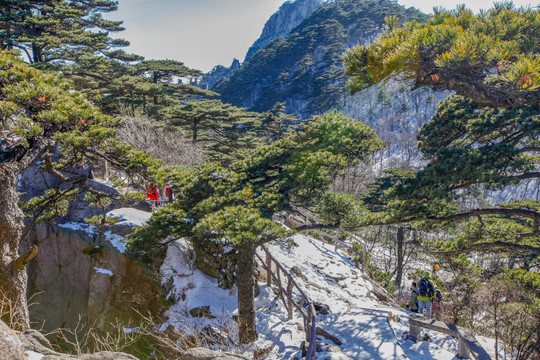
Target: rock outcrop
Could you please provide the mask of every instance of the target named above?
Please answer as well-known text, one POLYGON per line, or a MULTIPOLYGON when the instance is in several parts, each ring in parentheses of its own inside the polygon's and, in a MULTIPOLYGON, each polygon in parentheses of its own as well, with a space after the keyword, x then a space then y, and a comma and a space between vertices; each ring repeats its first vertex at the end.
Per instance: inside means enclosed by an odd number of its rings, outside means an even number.
POLYGON ((34 244, 39 248, 37 256, 28 264, 28 295, 34 304, 29 308, 32 321, 43 325, 43 329, 48 332, 61 328, 75 328, 80 316, 83 323, 93 324, 99 327, 113 321, 117 318, 127 323, 131 320, 138 318, 136 311, 146 314, 149 310, 154 315, 160 314, 166 309, 154 286, 144 271, 137 263, 128 259, 109 242, 98 239, 91 233, 53 225, 38 225, 29 235, 23 245, 26 249, 34 244))
POLYGON ((261 35, 249 49, 243 62, 249 61, 254 54, 259 50, 265 47, 271 41, 279 37, 286 37, 291 31, 293 29, 309 16, 324 3, 329 1, 317 0, 296 0, 292 1, 288 1, 281 5, 278 11, 272 15, 266 23, 264 27, 261 35))
POLYGON ((232 63, 230 67, 226 67, 222 65, 218 65, 213 68, 209 73, 205 75, 201 83, 199 84, 192 84, 200 87, 208 89, 213 87, 220 79, 230 77, 233 71, 240 68, 241 65, 238 59, 234 58, 232 63))

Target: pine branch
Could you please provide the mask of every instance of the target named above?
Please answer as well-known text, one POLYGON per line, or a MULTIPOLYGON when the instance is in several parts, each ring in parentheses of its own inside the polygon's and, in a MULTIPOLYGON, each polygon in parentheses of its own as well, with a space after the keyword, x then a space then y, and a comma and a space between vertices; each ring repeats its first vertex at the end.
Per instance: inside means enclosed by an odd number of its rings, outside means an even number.
POLYGON ((438 251, 432 252, 432 254, 439 255, 455 255, 477 251, 482 252, 496 253, 502 251, 508 251, 521 252, 529 254, 532 253, 540 255, 540 246, 536 246, 502 241, 495 241, 493 242, 485 242, 473 244, 467 247, 460 249, 444 251, 438 251))

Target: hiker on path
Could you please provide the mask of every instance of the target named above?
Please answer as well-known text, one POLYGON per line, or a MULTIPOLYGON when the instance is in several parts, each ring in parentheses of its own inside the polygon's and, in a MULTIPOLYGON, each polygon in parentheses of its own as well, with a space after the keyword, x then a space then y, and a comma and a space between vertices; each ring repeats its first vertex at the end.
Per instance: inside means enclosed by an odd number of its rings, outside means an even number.
POLYGON ((425 310, 427 319, 431 319, 432 307, 432 302, 435 297, 435 287, 431 279, 430 273, 427 271, 425 271, 422 278, 417 282, 418 298, 418 313, 423 315, 425 310))
POLYGON ((413 281, 412 283, 410 295, 410 301, 407 307, 410 311, 414 313, 418 313, 418 302, 417 298, 418 296, 418 292, 416 288, 417 283, 413 281))
POLYGON ((147 199, 151 199, 150 200, 152 207, 152 211, 156 208, 156 204, 159 199, 159 191, 157 185, 150 183, 147 189, 147 199))
POLYGON ((168 182, 166 186, 165 187, 165 195, 167 199, 168 202, 173 202, 173 188, 171 182, 168 182))

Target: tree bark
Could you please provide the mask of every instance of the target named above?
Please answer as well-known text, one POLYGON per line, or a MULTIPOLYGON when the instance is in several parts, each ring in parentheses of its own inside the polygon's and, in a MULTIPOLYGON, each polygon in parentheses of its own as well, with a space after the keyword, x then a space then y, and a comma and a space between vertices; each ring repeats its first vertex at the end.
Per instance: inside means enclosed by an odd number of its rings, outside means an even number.
POLYGON ((396 287, 400 288, 402 282, 403 262, 403 255, 404 233, 404 229, 403 227, 399 227, 397 233, 397 257, 396 274, 395 283, 396 287))
POLYGON ((238 298, 239 328, 240 343, 247 344, 257 340, 256 325, 256 316, 254 300, 254 279, 253 275, 254 269, 254 257, 255 249, 249 248, 238 248, 237 275, 238 298))
POLYGON ((0 302, 5 306, 4 309, 10 309, 9 314, 2 314, 2 318, 8 325, 19 330, 24 330, 30 328, 29 317, 26 298, 27 286, 27 275, 26 268, 20 270, 13 266, 13 262, 19 258, 19 247, 24 226, 24 216, 18 205, 18 197, 16 190, 17 172, 13 171, 7 166, 3 166, 0 170, 0 281, 0 302))

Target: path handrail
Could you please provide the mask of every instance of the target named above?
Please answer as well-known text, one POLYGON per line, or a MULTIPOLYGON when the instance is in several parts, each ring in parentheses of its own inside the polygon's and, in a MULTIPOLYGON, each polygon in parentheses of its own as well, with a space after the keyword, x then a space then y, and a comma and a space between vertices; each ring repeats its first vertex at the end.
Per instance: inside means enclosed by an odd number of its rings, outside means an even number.
POLYGON ((289 272, 274 258, 265 246, 261 246, 266 256, 265 260, 257 253, 255 254, 261 263, 262 267, 267 271, 267 284, 270 288, 273 279, 279 290, 279 295, 287 310, 288 319, 292 319, 293 311, 293 307, 297 309, 303 316, 306 342, 310 344, 307 351, 306 360, 316 359, 316 313, 314 305, 310 299, 300 287, 289 272), (301 302, 297 303, 293 298, 292 293, 295 288, 301 294, 301 302), (283 287, 281 279, 281 271, 287 278, 287 284, 286 288, 283 287), (276 272, 272 271, 272 262, 275 266, 276 272), (307 306, 307 313, 304 308, 307 306))
POLYGON ((456 356, 459 358, 469 358, 471 357, 476 360, 491 360, 490 356, 484 348, 480 344, 469 330, 452 324, 448 324, 444 322, 431 319, 425 319, 419 315, 413 314, 409 319, 410 330, 408 336, 409 339, 416 341, 418 337, 421 328, 425 328, 444 333, 452 336, 458 339, 458 352, 456 356))

